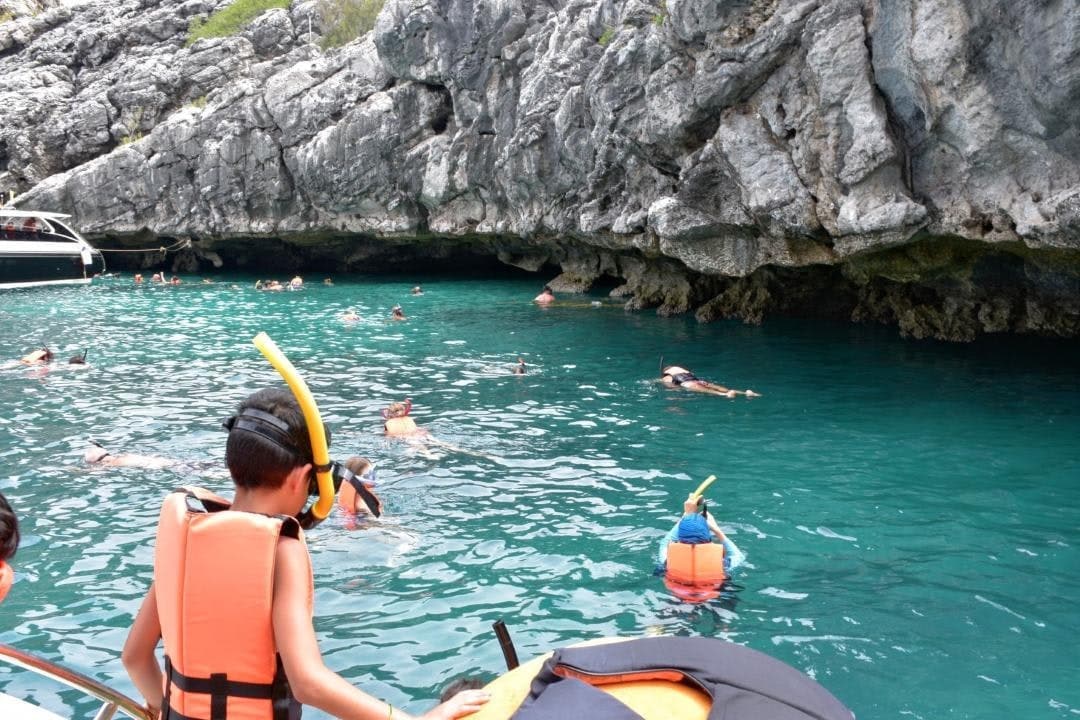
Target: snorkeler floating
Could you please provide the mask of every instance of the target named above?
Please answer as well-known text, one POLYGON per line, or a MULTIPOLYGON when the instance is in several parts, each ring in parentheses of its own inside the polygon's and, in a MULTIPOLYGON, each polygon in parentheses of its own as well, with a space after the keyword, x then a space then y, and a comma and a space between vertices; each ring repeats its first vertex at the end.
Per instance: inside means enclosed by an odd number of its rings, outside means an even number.
POLYGON ((744 561, 745 555, 725 534, 708 511, 704 493, 715 480, 716 476, 709 476, 695 491, 689 494, 683 504, 683 515, 661 541, 657 559, 664 573, 665 584, 677 597, 692 602, 699 602, 715 598, 728 573, 744 561), (714 537, 720 543, 713 543, 714 537))
POLYGON ((136 467, 150 469, 163 469, 178 465, 177 461, 168 458, 127 453, 114 454, 95 441, 91 441, 91 447, 84 452, 83 458, 88 464, 109 467, 136 467))
POLYGON ((384 433, 388 436, 407 437, 427 434, 427 431, 417 426, 413 419, 408 416, 412 408, 412 400, 407 398, 404 402, 395 402, 381 411, 384 421, 384 433))
POLYGON ((342 472, 343 478, 337 498, 338 506, 348 513, 355 515, 373 515, 377 517, 381 515, 381 503, 372 491, 376 485, 376 471, 375 464, 367 458, 353 455, 344 462, 343 467, 346 472, 342 472))
POLYGON ((691 391, 723 396, 731 398, 741 394, 749 398, 760 397, 760 394, 748 389, 743 391, 735 390, 697 378, 693 373, 683 367, 671 365, 663 368, 660 381, 669 387, 678 387, 691 391))
POLYGON ((54 354, 46 345, 38 349, 33 351, 20 358, 19 363, 26 365, 31 365, 48 364, 53 360, 54 354))

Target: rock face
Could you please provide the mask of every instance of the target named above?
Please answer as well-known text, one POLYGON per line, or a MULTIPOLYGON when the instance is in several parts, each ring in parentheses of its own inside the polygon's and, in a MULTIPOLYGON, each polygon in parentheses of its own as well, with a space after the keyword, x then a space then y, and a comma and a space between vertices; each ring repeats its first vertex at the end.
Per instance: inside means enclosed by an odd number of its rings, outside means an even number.
POLYGON ((584 290, 606 276, 630 307, 759 321, 770 313, 835 316, 895 324, 908 335, 967 340, 983 332, 1080 333, 1080 7, 1074 3, 936 0, 386 0, 373 32, 336 51, 319 50, 320 15, 313 1, 265 12, 236 36, 186 44, 188 23, 215 10, 215 0, 83 0, 81 4, 42 7, 1 0, 0 59, 0 190, 24 191, 18 205, 70 212, 87 235, 125 244, 153 235, 193 239, 192 262, 267 264, 286 247, 296 261, 371 268, 409 258, 492 258, 524 269, 551 271, 556 290, 584 290))

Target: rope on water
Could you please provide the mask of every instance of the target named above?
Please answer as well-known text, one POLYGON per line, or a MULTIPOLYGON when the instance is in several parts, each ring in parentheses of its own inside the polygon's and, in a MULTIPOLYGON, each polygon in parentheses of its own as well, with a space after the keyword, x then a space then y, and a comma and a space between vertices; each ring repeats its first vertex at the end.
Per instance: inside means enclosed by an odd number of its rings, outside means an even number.
POLYGON ((110 249, 96 248, 99 252, 106 253, 160 253, 164 255, 172 252, 191 247, 190 239, 181 239, 168 246, 162 246, 157 248, 137 249, 110 249))

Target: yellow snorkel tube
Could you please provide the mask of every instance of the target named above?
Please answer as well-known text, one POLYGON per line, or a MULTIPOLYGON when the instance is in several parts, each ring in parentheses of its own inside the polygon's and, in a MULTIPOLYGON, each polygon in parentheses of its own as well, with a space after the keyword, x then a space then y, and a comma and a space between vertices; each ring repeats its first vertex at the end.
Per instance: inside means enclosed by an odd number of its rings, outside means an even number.
POLYGON ((714 481, 717 479, 715 475, 709 475, 690 496, 699 501, 701 498, 714 481))
POLYGON ((302 411, 309 434, 319 493, 318 498, 310 509, 315 524, 322 521, 330 514, 334 503, 335 491, 324 426, 315 400, 306 383, 292 364, 268 335, 261 331, 253 340, 255 346, 278 372, 286 382, 296 399, 302 411))

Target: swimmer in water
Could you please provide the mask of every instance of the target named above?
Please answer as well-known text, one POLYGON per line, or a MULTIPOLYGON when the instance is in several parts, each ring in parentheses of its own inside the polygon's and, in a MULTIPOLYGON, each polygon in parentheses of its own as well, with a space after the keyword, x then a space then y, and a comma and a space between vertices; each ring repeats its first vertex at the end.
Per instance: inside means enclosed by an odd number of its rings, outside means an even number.
POLYGON ((546 305, 552 303, 556 299, 550 286, 545 285, 541 293, 534 298, 533 302, 542 305, 546 305))
POLYGON ((74 365, 86 365, 86 358, 89 350, 85 350, 80 354, 74 355, 69 359, 68 363, 74 365))
MULTIPOLYGON (((366 494, 375 497, 372 491, 376 485, 376 471, 375 464, 366 458, 358 456, 352 456, 345 461, 344 466, 352 475, 346 477, 340 488, 338 495, 338 504, 342 509, 354 515, 365 515, 370 516, 374 514, 362 495, 366 494)), ((377 507, 382 508, 376 497, 377 507)))
POLYGON ((742 391, 735 390, 697 378, 688 370, 679 366, 668 366, 662 369, 661 382, 669 387, 677 387, 691 391, 717 395, 732 398, 740 394, 750 398, 761 395, 749 389, 742 391))
POLYGON ((413 437, 427 435, 427 431, 418 427, 412 418, 408 417, 412 407, 411 399, 407 399, 403 402, 394 402, 382 411, 384 419, 384 435, 395 437, 413 437))
POLYGON ((343 322, 350 323, 354 323, 360 321, 360 317, 358 313, 353 308, 349 308, 339 317, 343 322))
POLYGON ((54 356, 52 352, 46 345, 41 348, 31 352, 19 359, 19 363, 26 365, 45 365, 52 361, 54 356))
POLYGON ((415 296, 419 296, 424 294, 421 286, 417 285, 411 289, 411 294, 415 296))
POLYGON ((526 364, 523 358, 519 357, 517 361, 517 365, 513 369, 513 375, 526 375, 526 364))
POLYGON ((93 441, 92 446, 84 454, 84 459, 88 464, 107 467, 137 467, 149 469, 162 469, 175 466, 177 462, 167 458, 134 454, 124 453, 114 455, 105 448, 93 441))
POLYGON ((392 309, 391 315, 390 319, 394 321, 403 321, 407 320, 407 319, 400 305, 395 305, 392 309))

